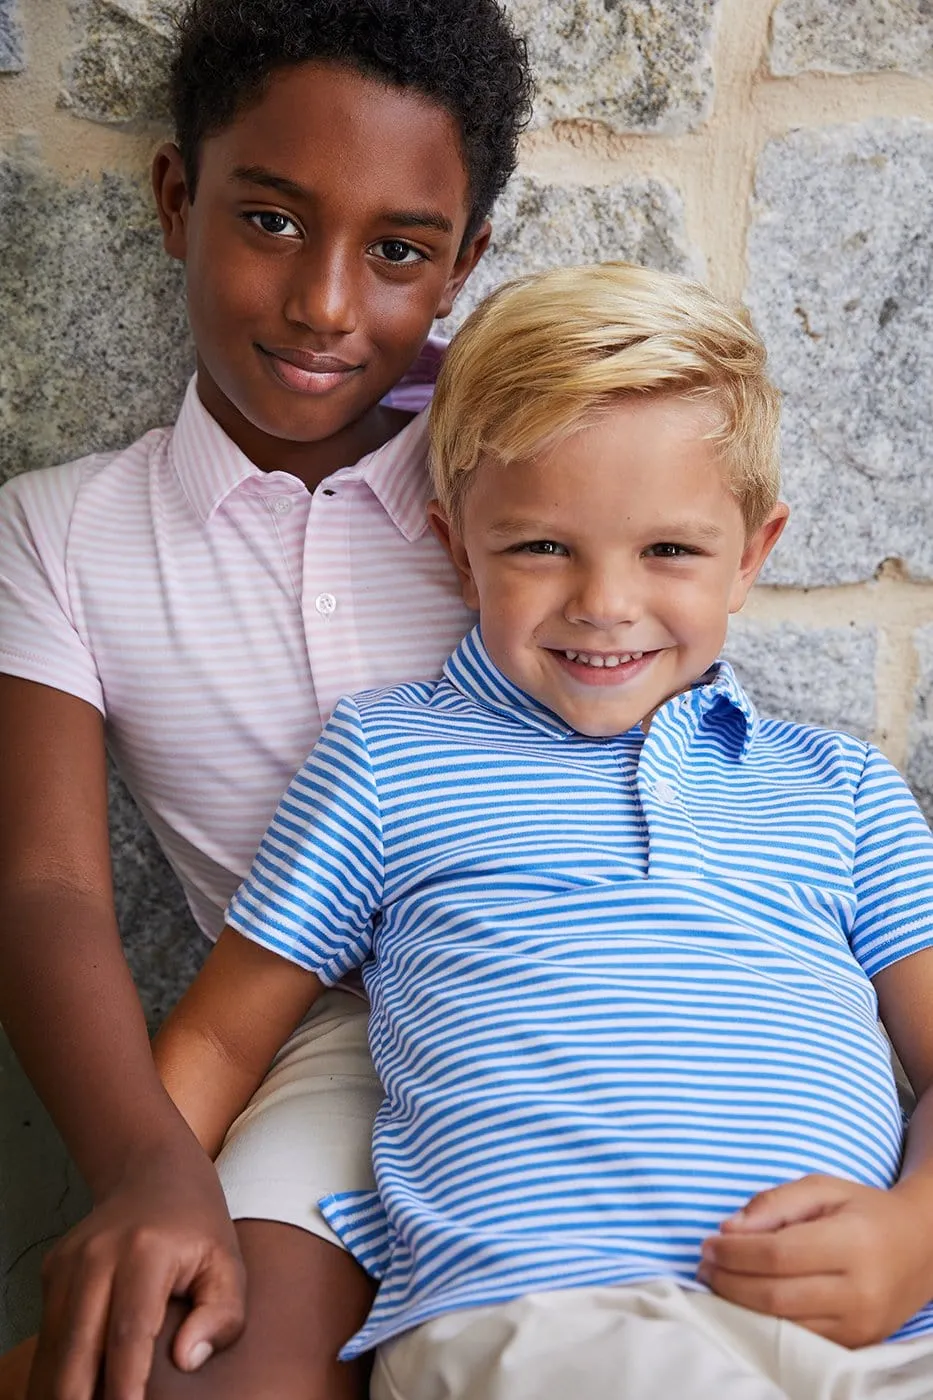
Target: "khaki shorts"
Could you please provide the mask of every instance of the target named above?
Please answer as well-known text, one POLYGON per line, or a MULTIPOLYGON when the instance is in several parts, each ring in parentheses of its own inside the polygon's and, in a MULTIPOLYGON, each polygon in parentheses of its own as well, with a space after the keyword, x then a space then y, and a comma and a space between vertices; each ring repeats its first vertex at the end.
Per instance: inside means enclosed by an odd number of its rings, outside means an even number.
POLYGON ((216 1163, 232 1219, 252 1218, 291 1224, 339 1244, 318 1210, 317 1200, 332 1191, 373 1188, 371 1145, 373 1118, 384 1096, 369 1055, 367 1031, 369 1005, 345 991, 331 990, 324 993, 278 1055, 257 1093, 230 1129, 216 1163))
POLYGON ((711 1295, 679 1288, 674 1282, 661 1281, 630 1287, 587 1289, 530 1294, 501 1306, 447 1313, 400 1336, 379 1349, 372 1380, 371 1400, 930 1400, 933 1395, 933 1339, 884 1344, 850 1351, 786 1321, 750 1312, 711 1295))

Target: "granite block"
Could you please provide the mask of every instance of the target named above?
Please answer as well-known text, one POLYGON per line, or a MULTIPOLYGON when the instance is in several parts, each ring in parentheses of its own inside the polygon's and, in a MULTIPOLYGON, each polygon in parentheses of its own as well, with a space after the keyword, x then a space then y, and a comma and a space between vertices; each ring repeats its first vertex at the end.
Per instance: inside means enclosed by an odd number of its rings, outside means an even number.
POLYGON ((158 0, 82 0, 76 11, 77 38, 65 67, 60 103, 79 116, 104 123, 125 124, 155 121, 165 123, 169 121, 168 68, 171 50, 171 15, 181 9, 180 0, 163 3, 158 0))
POLYGON ((489 250, 470 279, 450 318, 441 323, 445 333, 450 333, 482 298, 505 280, 559 265, 623 259, 670 271, 699 273, 702 265, 699 253, 687 246, 680 195, 671 187, 653 179, 631 180, 605 186, 546 183, 531 175, 515 175, 492 213, 493 233, 489 250))
POLYGON ((747 300, 770 351, 773 377, 784 395, 783 462, 786 495, 795 514, 765 574, 766 581, 802 585, 839 584, 871 579, 886 559, 898 559, 915 580, 933 580, 933 533, 920 504, 929 500, 929 474, 933 452, 933 235, 928 194, 933 178, 933 125, 916 120, 878 120, 856 125, 795 131, 766 145, 758 166, 748 247, 747 300))
POLYGON ((760 712, 772 717, 849 732, 863 739, 870 739, 875 726, 875 680, 876 634, 872 627, 807 628, 789 623, 770 625, 738 615, 731 620, 725 652, 760 712))
POLYGON ((772 18, 770 66, 775 76, 791 76, 808 71, 852 73, 892 70, 922 76, 933 74, 933 8, 928 0, 848 0, 843 4, 827 4, 825 0, 780 0, 772 18))
POLYGON ((21 71, 25 68, 25 56, 19 10, 19 0, 0 0, 0 73, 9 73, 21 71))
POLYGON ((113 174, 69 186, 25 152, 0 160, 0 302, 4 307, 4 355, 0 370, 0 481, 17 472, 124 445, 149 428, 173 420, 195 361, 186 326, 182 268, 162 252, 160 233, 144 180, 113 174))
POLYGON ((619 132, 640 131, 678 133, 697 129, 709 115, 713 97, 712 47, 719 0, 578 0, 509 0, 508 8, 519 31, 526 34, 537 85, 534 125, 545 125, 557 119, 594 119, 619 132))
POLYGON ((142 1002, 151 1031, 156 1029, 198 971, 211 946, 193 920, 179 884, 120 777, 111 769, 109 780, 111 844, 113 856, 116 912, 125 954, 142 1002))

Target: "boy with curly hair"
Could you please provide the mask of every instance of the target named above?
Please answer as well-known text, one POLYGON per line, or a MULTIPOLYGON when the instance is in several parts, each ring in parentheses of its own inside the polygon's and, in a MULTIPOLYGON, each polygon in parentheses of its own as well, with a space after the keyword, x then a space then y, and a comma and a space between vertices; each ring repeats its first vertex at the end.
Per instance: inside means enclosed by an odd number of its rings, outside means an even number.
POLYGON ((343 1354, 378 1346, 373 1400, 928 1400, 933 1391, 933 838, 903 779, 876 748, 850 736, 760 716, 721 654, 729 615, 741 608, 788 515, 778 498, 777 395, 766 378, 764 348, 743 315, 681 277, 614 264, 555 271, 502 288, 472 315, 452 345, 432 407, 433 519, 480 621, 449 658, 442 678, 343 699, 283 799, 206 966, 161 1033, 155 1052, 166 1082, 205 1146, 217 1143, 291 1026, 326 989, 360 968, 371 1003, 370 1042, 385 1094, 373 1131, 376 1189, 328 1194, 324 1215, 381 1285, 372 1314, 343 1354), (906 1137, 879 1010, 918 1096, 906 1137))
POLYGON ((182 883, 201 929, 214 938, 279 796, 342 692, 434 674, 470 623, 442 549, 426 527, 426 403, 443 352, 430 327, 447 313, 489 240, 488 212, 511 172, 531 96, 524 47, 492 0, 192 0, 181 21, 172 85, 176 140, 158 151, 152 176, 168 254, 184 261, 198 368, 174 428, 148 434, 131 447, 11 481, 0 494, 0 831, 0 1019, 92 1190, 95 1210, 48 1258, 43 1327, 31 1394, 89 1400, 103 1365, 106 1396, 140 1400, 160 1333, 150 1395, 333 1397, 356 1394, 365 1377, 334 1358, 369 1306, 372 1288, 316 1209, 322 1190, 370 1184, 370 1121, 380 1093, 365 1043, 365 1002, 345 987, 334 991, 283 1052, 213 1168, 156 1080, 141 1010, 121 953, 114 911, 107 833, 105 749, 109 748, 182 883))

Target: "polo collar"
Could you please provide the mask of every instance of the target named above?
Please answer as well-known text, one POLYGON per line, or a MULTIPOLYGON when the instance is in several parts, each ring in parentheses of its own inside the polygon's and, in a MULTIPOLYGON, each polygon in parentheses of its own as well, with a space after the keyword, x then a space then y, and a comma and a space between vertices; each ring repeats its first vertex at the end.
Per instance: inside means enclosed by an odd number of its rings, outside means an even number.
MULTIPOLYGON (((444 667, 444 677, 459 692, 485 708, 552 737, 569 738, 577 733, 566 721, 517 686, 502 673, 489 656, 478 624, 461 642, 444 667)), ((695 729, 707 718, 713 723, 739 723, 742 735, 736 758, 743 761, 758 731, 760 721, 756 709, 742 688, 728 662, 720 659, 686 694, 695 729)), ((674 716, 676 703, 682 697, 675 697, 660 708, 653 724, 668 713, 674 716)))
MULTIPOLYGON (((417 359, 401 381, 382 401, 388 406, 418 413, 396 436, 375 451, 335 473, 331 480, 363 480, 369 487, 399 531, 410 542, 419 539, 428 528, 426 506, 432 494, 428 469, 428 427, 426 410, 446 349, 446 341, 429 337, 417 359)), ((203 405, 197 392, 196 375, 189 383, 171 439, 170 450, 174 468, 186 496, 201 523, 206 525, 225 500, 247 479, 280 477, 302 490, 300 481, 289 473, 264 473, 237 447, 203 405)))
POLYGON ((739 739, 735 752, 736 761, 741 762, 747 757, 760 729, 760 719, 757 709, 742 687, 728 661, 720 658, 687 694, 691 708, 696 718, 697 727, 704 721, 728 724, 737 727, 739 739))
POLYGON ((428 528, 426 507, 433 494, 428 466, 428 414, 426 410, 418 414, 390 441, 352 466, 335 474, 335 479, 362 479, 379 501, 386 513, 407 541, 412 542, 421 537, 428 528))
POLYGON ((175 472, 193 510, 202 524, 207 524, 219 507, 236 488, 248 478, 267 476, 237 447, 200 401, 195 376, 190 381, 170 441, 170 453, 175 472))
POLYGON ((444 676, 458 691, 483 707, 552 737, 569 738, 577 732, 563 719, 517 686, 502 673, 489 656, 482 638, 480 626, 476 625, 458 646, 444 667, 444 676))

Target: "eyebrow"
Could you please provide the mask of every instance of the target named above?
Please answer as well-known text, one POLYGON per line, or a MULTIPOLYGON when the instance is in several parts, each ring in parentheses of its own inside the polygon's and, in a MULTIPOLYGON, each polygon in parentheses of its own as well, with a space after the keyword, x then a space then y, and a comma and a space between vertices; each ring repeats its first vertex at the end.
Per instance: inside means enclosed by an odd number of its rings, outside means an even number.
MULTIPOLYGON (((723 529, 715 523, 696 520, 684 520, 663 523, 653 534, 659 539, 686 537, 712 542, 720 541, 724 534, 723 529)), ((489 535, 506 537, 521 534, 549 536, 561 530, 560 522, 545 523, 525 518, 516 517, 504 519, 489 526, 489 535)))
POLYGON ((540 537, 551 537, 559 527, 553 522, 547 524, 525 518, 507 518, 493 524, 489 528, 489 535, 507 537, 518 535, 526 535, 540 537))
POLYGON ((716 542, 722 539, 725 533, 722 527, 711 522, 687 519, 679 521, 667 522, 656 532, 660 540, 669 536, 673 539, 680 537, 689 537, 710 542, 716 542))
MULTIPOLYGON (((313 199, 313 192, 300 184, 261 166, 238 166, 231 172, 230 181, 251 184, 270 189, 294 199, 309 201, 313 199)), ((451 235, 454 230, 453 222, 439 211, 428 209, 388 210, 380 216, 385 222, 402 229, 424 228, 451 235)))

